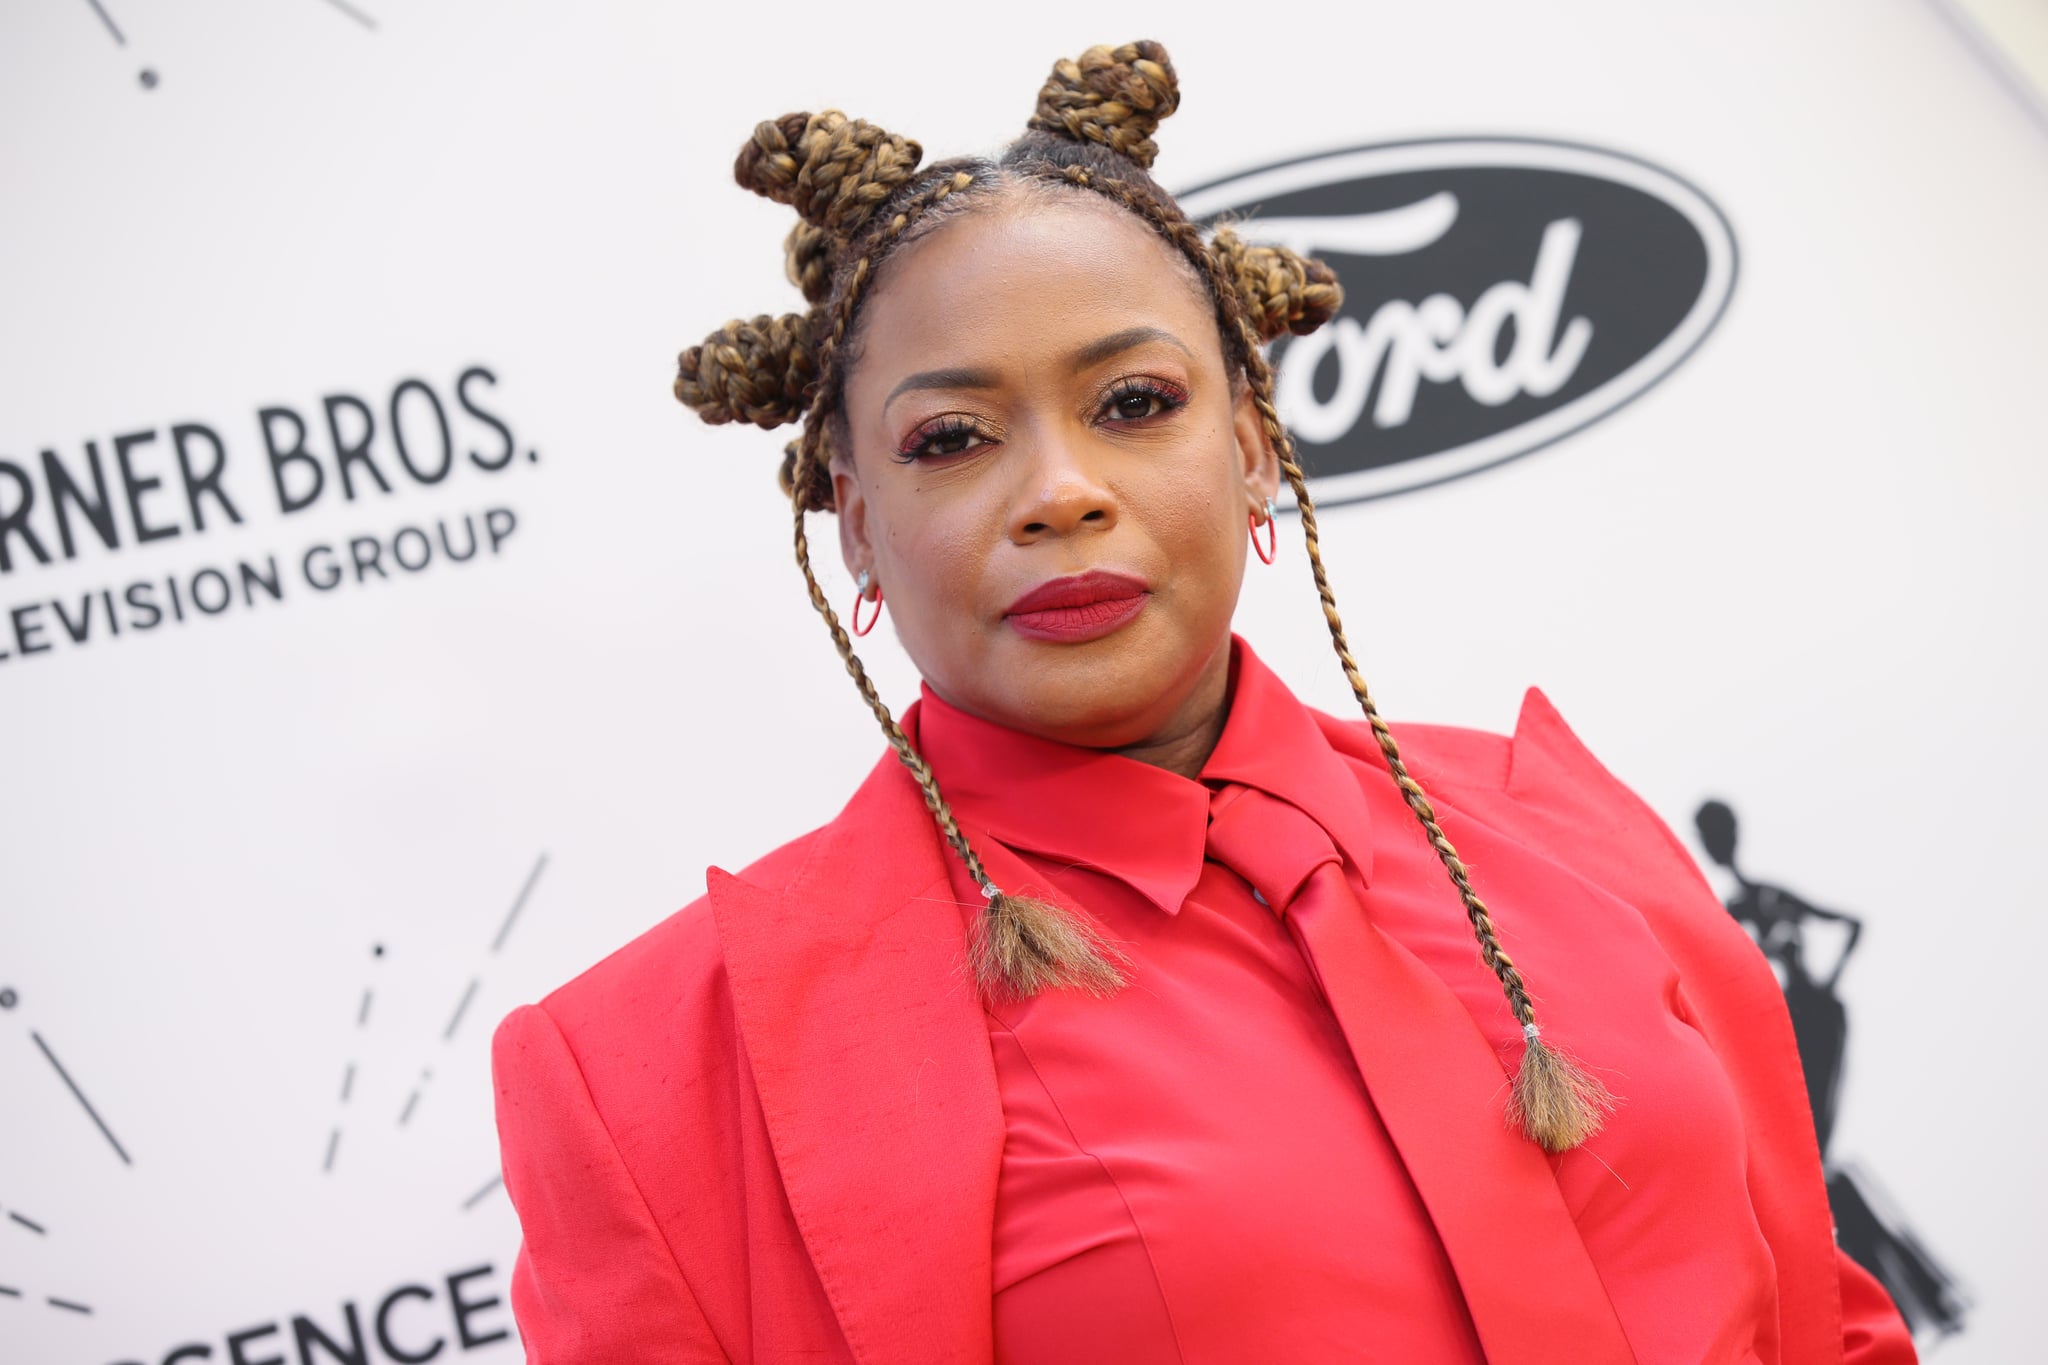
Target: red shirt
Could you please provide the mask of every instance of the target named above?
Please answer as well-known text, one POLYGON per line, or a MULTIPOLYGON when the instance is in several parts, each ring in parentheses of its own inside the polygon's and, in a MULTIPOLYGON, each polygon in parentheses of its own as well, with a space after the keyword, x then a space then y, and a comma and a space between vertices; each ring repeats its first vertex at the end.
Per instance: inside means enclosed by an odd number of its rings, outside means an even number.
MULTIPOLYGON (((1308 814, 1340 852, 1359 907, 1448 986, 1508 1072, 1520 1057, 1521 1035, 1493 975, 1481 964, 1457 894, 1385 770, 1336 753, 1309 712, 1240 640, 1233 643, 1234 694, 1225 730, 1197 781, 1122 756, 1045 741, 966 715, 927 690, 905 723, 963 823, 1015 852, 1032 872, 1094 916, 1131 957, 1131 985, 1112 999, 1055 991, 988 1014, 1006 1133, 997 1197, 993 1255, 997 1360, 1015 1365, 1381 1358, 1448 1364, 1485 1360, 1453 1261, 1362 1077, 1372 1062, 1348 1043, 1295 939, 1240 875, 1204 854, 1214 789, 1249 785, 1308 814)), ((1673 965, 1636 911, 1512 844, 1434 792, 1441 822, 1471 867, 1477 889, 1514 888, 1495 907, 1505 947, 1526 970, 1547 1031, 1601 1073, 1623 1101, 1601 1134, 1551 1162, 1559 1194, 1637 1358, 1646 1365, 1746 1362, 1775 1329, 1773 1262, 1746 1190, 1742 1116, 1712 1049, 1690 1023, 1673 965)), ((959 867, 953 889, 970 916, 983 904, 959 867)), ((1398 1033, 1364 1045, 1402 1049, 1398 1033)))
MULTIPOLYGON (((886 753, 836 818, 734 873, 712 868, 704 894, 497 1027, 493 1054, 504 1179, 524 1231, 509 1296, 534 1365, 994 1365, 999 1315, 1005 1355, 1077 1357, 1057 1328, 1188 1358, 1425 1364, 1480 1342, 1490 1365, 1627 1365, 1684 1360, 1905 1365, 1913 1348, 1882 1289, 1837 1251, 1791 1026, 1772 971, 1663 823, 1589 753, 1538 691, 1527 693, 1512 736, 1403 723, 1402 744, 1531 981, 1545 1028, 1608 1078, 1625 1106, 1588 1146, 1553 1160, 1502 1122, 1506 1075, 1520 1045, 1448 886, 1393 788, 1365 725, 1300 708, 1240 644, 1238 696, 1208 777, 1225 778, 1212 831, 1198 842, 1206 786, 1057 746, 1001 770, 976 746, 946 755, 950 795, 988 820, 1044 821, 1093 798, 1063 764, 1144 783, 1122 805, 1040 826, 1082 846, 1016 852, 970 821, 996 883, 1097 914, 1136 956, 1133 985, 1110 1001, 1051 995, 990 1020, 966 973, 963 907, 978 908, 904 767, 886 753), (1307 837, 1324 851, 1302 888, 1282 885, 1255 857, 1307 837), (1210 842, 1269 892, 1269 912, 1203 859, 1210 842), (1269 921, 1276 914, 1311 952, 1291 962, 1269 921), (1339 1030, 1300 972, 1311 960, 1339 1030)), ((716 774, 679 774, 711 800, 716 774)))

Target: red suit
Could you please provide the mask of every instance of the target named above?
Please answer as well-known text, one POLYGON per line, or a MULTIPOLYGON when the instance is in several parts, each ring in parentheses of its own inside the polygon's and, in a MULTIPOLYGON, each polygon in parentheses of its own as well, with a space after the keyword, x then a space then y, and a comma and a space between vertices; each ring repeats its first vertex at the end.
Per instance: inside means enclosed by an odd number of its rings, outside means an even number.
POLYGON ((984 1010, 962 969, 963 930, 980 905, 894 755, 885 756, 839 817, 734 876, 713 869, 707 894, 499 1028, 494 1053, 505 1178, 525 1230, 511 1298, 532 1361, 943 1362, 1345 1360, 1512 1365, 1791 1365, 1912 1361, 1911 1341, 1880 1288, 1836 1250, 1791 1029, 1771 971, 1662 823, 1585 751, 1540 693, 1530 691, 1512 739, 1446 727, 1402 726, 1395 733, 1531 983, 1547 1033, 1604 1074, 1622 1101, 1606 1133, 1555 1159, 1508 1131, 1499 1114, 1519 1035, 1466 930, 1461 906, 1393 786, 1367 726, 1307 710, 1237 640, 1229 723, 1199 780, 997 729, 927 697, 904 718, 999 885, 1086 908, 1132 956, 1132 987, 1106 1002, 1064 991, 984 1010), (1373 937, 1361 957, 1289 943, 1291 878, 1256 865, 1266 839, 1246 819, 1294 820, 1342 868, 1373 937))

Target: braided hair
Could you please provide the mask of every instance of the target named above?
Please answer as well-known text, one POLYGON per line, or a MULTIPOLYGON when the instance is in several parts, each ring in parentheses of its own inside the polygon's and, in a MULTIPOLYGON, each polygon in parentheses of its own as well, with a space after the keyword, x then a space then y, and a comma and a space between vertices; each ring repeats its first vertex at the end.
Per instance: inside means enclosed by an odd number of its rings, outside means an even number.
POLYGON ((1245 243, 1225 225, 1206 237, 1150 175, 1158 124, 1179 105, 1177 78, 1163 46, 1142 42, 1097 47, 1054 65, 1024 133, 995 159, 961 158, 922 167, 920 144, 834 110, 790 114, 758 125, 734 162, 738 184, 796 209, 800 220, 785 242, 785 270, 810 307, 804 312, 733 321, 679 356, 674 395, 709 424, 743 421, 767 429, 804 419, 800 437, 787 445, 779 479, 794 508, 794 550, 809 594, 859 692, 914 780, 942 836, 965 866, 987 901, 970 941, 970 964, 980 989, 991 998, 1065 987, 1106 995, 1124 986, 1128 960, 1085 916, 996 887, 942 795, 934 775, 882 701, 812 570, 806 514, 835 508, 829 464, 834 451, 850 451, 843 401, 847 376, 858 355, 860 309, 886 259, 951 219, 1003 194, 1098 194, 1138 216, 1173 247, 1212 301, 1232 382, 1247 386, 1297 504, 1316 590, 1339 662, 1393 778, 1459 894, 1484 963, 1496 977, 1525 1038, 1524 1055, 1509 1098, 1509 1121, 1551 1153, 1567 1150, 1593 1135, 1613 1100, 1601 1083, 1542 1038, 1526 981, 1499 941, 1492 917, 1373 701, 1349 647, 1322 558, 1316 512, 1300 462, 1273 403, 1273 372, 1262 348, 1284 334, 1307 334, 1337 314, 1343 292, 1328 266, 1283 247, 1245 243))

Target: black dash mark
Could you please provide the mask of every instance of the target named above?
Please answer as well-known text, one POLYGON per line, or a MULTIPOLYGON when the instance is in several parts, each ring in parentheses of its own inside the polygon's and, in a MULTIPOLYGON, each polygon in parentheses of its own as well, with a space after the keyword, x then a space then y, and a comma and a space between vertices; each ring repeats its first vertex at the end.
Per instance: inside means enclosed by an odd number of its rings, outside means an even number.
POLYGON ((499 931, 491 946, 492 954, 498 952, 503 944, 547 862, 547 855, 544 851, 538 859, 501 926, 499 931))
POLYGON ((431 1079, 431 1069, 423 1069, 420 1087, 416 1086, 409 1096, 398 1119, 399 1126, 405 1126, 415 1109, 421 1095, 424 1083, 431 1079))
MULTIPOLYGON (((371 1006, 373 987, 366 985, 359 1007, 357 1022, 358 1028, 366 1026, 371 1006)), ((381 959, 385 952, 384 945, 377 943, 372 945, 372 959, 381 959)))
POLYGON ((478 977, 473 977, 457 1005, 444 1033, 444 1041, 451 1040, 466 1010, 477 991, 480 981, 478 977))
POLYGON ((466 1211, 472 1208, 502 1185, 502 1175, 494 1175, 491 1180, 463 1202, 462 1209, 466 1211))
POLYGON ((40 1235, 46 1235, 46 1231, 43 1226, 33 1221, 17 1211, 9 1211, 8 1216, 10 1220, 40 1235))
MULTIPOLYGON (((45 1301, 49 1306, 84 1315, 91 1315, 93 1310, 88 1306, 78 1302, 50 1296, 45 1301)), ((16 1287, 0 1284, 0 1296, 19 1299, 24 1297, 23 1291, 16 1287)))
POLYGON ((331 5, 366 28, 374 30, 376 26, 374 19, 362 11, 349 4, 344 0, 328 0, 331 5))
POLYGON ((97 0, 87 0, 87 2, 98 16, 118 44, 125 46, 125 37, 106 10, 97 0))
MULTIPOLYGON (((360 1001, 356 1023, 359 1029, 366 1028, 373 997, 373 987, 366 985, 360 1001)), ((337 1124, 331 1131, 322 1170, 331 1173, 341 1133, 341 1127, 337 1124)), ((352 1093, 356 1064, 351 1060, 346 1063, 340 1094, 340 1103, 347 1104, 352 1093)), ((381 959, 386 951, 383 943, 372 943, 371 952, 372 959, 381 959)))
POLYGON ((74 1095, 125 1164, 133 1164, 129 1155, 114 1136, 106 1124, 39 1034, 31 1029, 30 1036, 74 1095))

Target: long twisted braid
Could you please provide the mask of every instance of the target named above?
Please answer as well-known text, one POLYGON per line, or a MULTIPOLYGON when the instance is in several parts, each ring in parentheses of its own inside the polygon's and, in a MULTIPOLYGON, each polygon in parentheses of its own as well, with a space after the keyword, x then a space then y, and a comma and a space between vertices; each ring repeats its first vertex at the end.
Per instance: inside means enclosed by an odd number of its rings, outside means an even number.
MULTIPOLYGON (((830 496, 824 446, 826 423, 811 421, 796 446, 792 493, 795 551, 813 607, 819 612, 851 677, 897 755, 919 785, 928 811, 988 902, 971 943, 970 966, 981 989, 992 998, 1006 993, 1027 996, 1051 987, 1072 986, 1106 996, 1126 983, 1116 962, 1125 959, 1094 925, 1046 902, 1005 892, 995 885, 944 798, 927 762, 917 753, 873 685, 845 629, 820 588, 810 562, 806 518, 811 506, 830 496)), ((853 263, 832 314, 830 333, 819 342, 818 399, 837 405, 841 370, 834 363, 874 269, 873 262, 932 206, 974 183, 968 171, 956 171, 915 193, 888 218, 883 237, 853 263)))
POLYGON ((1185 258, 1212 297, 1228 361, 1246 383, 1300 512, 1311 571, 1335 652, 1388 768, 1460 897, 1484 964, 1497 978, 1526 1043, 1509 1102, 1509 1120, 1551 1153, 1568 1150, 1595 1132, 1614 1099, 1601 1084, 1541 1037, 1529 991, 1422 786, 1412 777, 1352 655, 1323 560, 1315 508, 1298 455, 1273 401, 1274 377, 1263 345, 1287 333, 1305 334, 1335 315, 1343 294, 1329 268, 1284 248, 1245 244, 1225 226, 1209 241, 1147 173, 1157 150, 1152 134, 1178 104, 1177 80, 1163 46, 1143 42, 1095 49, 1054 66, 1026 132, 997 162, 955 161, 917 171, 918 145, 837 113, 794 114, 760 125, 735 164, 740 184, 798 208, 804 219, 786 243, 787 272, 813 306, 809 314, 734 322, 679 357, 676 395, 709 422, 743 420, 769 428, 807 414, 801 439, 788 445, 780 480, 794 507, 796 556, 809 593, 849 673, 901 762, 916 780, 937 826, 988 901, 970 947, 970 966, 985 993, 1026 995, 1066 985, 1105 995, 1123 986, 1122 956, 1091 922, 1046 902, 1010 895, 994 885, 923 761, 882 701, 817 582, 810 561, 805 515, 834 506, 828 465, 832 443, 844 439, 843 380, 864 299, 884 259, 976 203, 1006 191, 1075 190, 1101 194, 1147 222, 1185 258))

